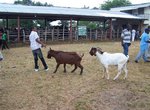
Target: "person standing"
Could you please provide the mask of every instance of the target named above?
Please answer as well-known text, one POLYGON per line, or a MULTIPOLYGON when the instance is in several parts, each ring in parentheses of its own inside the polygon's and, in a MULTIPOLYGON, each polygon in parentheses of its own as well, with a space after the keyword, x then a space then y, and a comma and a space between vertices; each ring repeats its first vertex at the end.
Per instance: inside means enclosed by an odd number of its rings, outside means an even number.
POLYGON ((130 56, 128 55, 129 49, 130 44, 131 46, 131 37, 130 26, 129 25, 127 26, 128 25, 123 25, 123 29, 121 35, 121 39, 122 37, 121 42, 123 48, 123 52, 126 56, 130 56))
POLYGON ((30 47, 32 50, 32 51, 34 58, 35 67, 35 71, 38 71, 39 69, 38 63, 38 59, 39 57, 44 67, 45 71, 48 71, 49 69, 46 63, 41 50, 41 47, 46 47, 46 46, 42 41, 41 43, 40 38, 37 33, 37 28, 35 27, 33 27, 31 32, 29 36, 30 43, 30 47))
POLYGON ((135 29, 132 29, 132 42, 134 42, 135 41, 136 31, 135 29))
POLYGON ((2 38, 2 50, 7 48, 8 50, 9 48, 7 43, 7 39, 8 40, 6 31, 3 31, 2 38))
POLYGON ((136 57, 135 60, 135 61, 137 64, 141 57, 143 58, 144 62, 150 62, 147 58, 146 53, 146 52, 148 48, 148 43, 150 43, 149 34, 149 30, 150 29, 146 28, 144 33, 141 35, 140 48, 139 52, 136 57))

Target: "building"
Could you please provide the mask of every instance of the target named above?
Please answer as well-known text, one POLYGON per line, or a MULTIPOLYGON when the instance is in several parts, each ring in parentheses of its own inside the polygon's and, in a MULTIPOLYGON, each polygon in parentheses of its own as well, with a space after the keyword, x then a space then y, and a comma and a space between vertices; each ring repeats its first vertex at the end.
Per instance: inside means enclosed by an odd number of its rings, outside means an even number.
POLYGON ((144 24, 143 28, 148 27, 146 26, 150 25, 150 2, 147 3, 137 4, 136 4, 128 6, 123 7, 111 8, 110 12, 111 11, 116 11, 128 13, 136 16, 141 17, 144 19, 145 19, 143 23, 144 24))
MULTIPOLYGON (((35 20, 44 20, 45 26, 40 30, 39 31, 40 35, 45 41, 49 40, 53 41, 58 40, 72 40, 74 39, 78 41, 79 37, 88 39, 92 39, 94 35, 94 39, 96 40, 101 39, 99 40, 115 39, 119 39, 120 37, 120 28, 122 24, 121 23, 129 24, 135 22, 140 25, 143 20, 141 17, 138 17, 127 13, 121 12, 108 11, 104 10, 84 9, 75 8, 55 7, 35 6, 16 5, 12 4, 0 4, 0 19, 5 19, 6 22, 4 27, 8 30, 8 37, 10 40, 17 41, 21 41, 25 42, 28 37, 29 32, 25 32, 29 30, 28 29, 24 30, 24 27, 21 27, 21 20, 26 20, 30 19, 32 23, 35 20), (103 27, 102 28, 104 29, 99 29, 93 30, 89 29, 86 34, 87 35, 81 36, 78 35, 78 21, 97 21, 101 23, 103 27), (70 24, 68 28, 66 30, 65 26, 59 27, 48 27, 49 25, 48 21, 54 21, 57 20, 68 20, 70 24), (9 27, 9 19, 13 19, 17 20, 17 25, 16 23, 15 30, 11 28, 13 27, 9 27), (74 29, 73 27, 73 21, 77 21, 77 25, 74 29), (120 24, 118 25, 113 26, 114 20, 118 23, 120 24), (109 27, 106 30, 105 27, 109 27)), ((27 27, 30 28, 32 27, 27 27)))

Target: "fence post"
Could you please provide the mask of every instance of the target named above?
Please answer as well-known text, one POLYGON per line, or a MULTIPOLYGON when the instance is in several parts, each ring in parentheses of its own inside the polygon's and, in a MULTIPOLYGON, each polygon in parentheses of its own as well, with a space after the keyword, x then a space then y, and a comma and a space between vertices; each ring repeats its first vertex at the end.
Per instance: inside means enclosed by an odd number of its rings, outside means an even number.
POLYGON ((47 26, 45 29, 45 43, 47 40, 47 26))
POLYGON ((52 42, 54 39, 54 26, 52 29, 52 42))
POLYGON ((26 37, 25 32, 23 28, 22 32, 23 30, 23 43, 25 43, 25 35, 26 37))

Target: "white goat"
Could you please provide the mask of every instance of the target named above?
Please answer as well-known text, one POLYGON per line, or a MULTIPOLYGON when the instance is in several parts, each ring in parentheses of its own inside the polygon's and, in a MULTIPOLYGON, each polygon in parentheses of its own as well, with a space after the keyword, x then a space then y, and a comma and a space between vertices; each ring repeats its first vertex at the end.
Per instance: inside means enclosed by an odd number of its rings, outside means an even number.
POLYGON ((105 71, 107 74, 107 79, 109 79, 108 66, 111 65, 117 65, 118 67, 118 73, 114 78, 113 80, 116 80, 119 76, 121 73, 123 69, 125 73, 124 79, 128 78, 127 77, 128 71, 126 66, 129 58, 129 56, 126 57, 123 53, 116 53, 110 54, 112 53, 103 52, 101 48, 96 48, 92 47, 89 53, 93 56, 93 55, 97 56, 99 60, 102 64, 104 68, 104 70, 103 79, 105 76, 105 71))

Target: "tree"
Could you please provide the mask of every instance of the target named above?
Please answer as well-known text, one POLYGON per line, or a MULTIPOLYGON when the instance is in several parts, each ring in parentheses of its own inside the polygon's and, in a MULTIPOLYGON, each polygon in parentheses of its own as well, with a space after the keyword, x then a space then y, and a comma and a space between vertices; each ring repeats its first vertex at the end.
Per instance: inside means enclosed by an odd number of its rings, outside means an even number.
MULTIPOLYGON (((52 4, 48 4, 46 1, 44 4, 40 2, 32 2, 32 0, 17 0, 13 2, 15 3, 13 4, 19 4, 31 6, 54 6, 52 4)), ((31 25, 36 25, 40 24, 41 27, 44 27, 45 23, 43 20, 35 20, 35 22, 32 21, 34 20, 31 20, 27 19, 29 20, 21 19, 21 27, 28 28, 33 26, 31 25)), ((17 25, 17 21, 15 18, 14 20, 10 19, 9 22, 9 26, 12 27, 14 26, 15 28, 17 25)))
POLYGON ((48 4, 46 1, 44 4, 40 2, 32 2, 32 0, 18 0, 13 3, 15 4, 20 4, 25 5, 38 6, 54 6, 52 4, 48 4))
POLYGON ((104 10, 110 10, 110 8, 118 7, 123 6, 131 5, 131 2, 128 0, 108 0, 106 1, 105 2, 105 3, 101 5, 101 9, 104 10))
POLYGON ((18 4, 27 5, 33 5, 33 2, 30 0, 18 0, 14 2, 14 4, 18 4))

